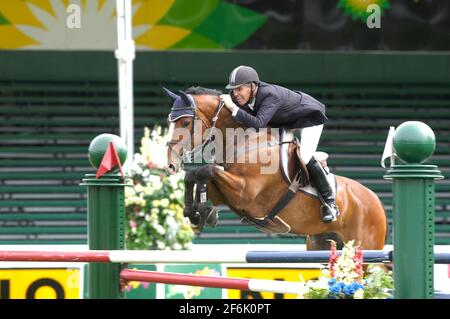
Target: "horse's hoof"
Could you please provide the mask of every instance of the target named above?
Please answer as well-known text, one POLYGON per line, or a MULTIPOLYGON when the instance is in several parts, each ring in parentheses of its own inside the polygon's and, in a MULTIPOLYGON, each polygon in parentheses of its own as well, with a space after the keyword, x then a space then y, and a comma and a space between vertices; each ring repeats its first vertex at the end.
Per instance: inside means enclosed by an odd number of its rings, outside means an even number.
POLYGON ((218 221, 218 211, 217 209, 213 207, 209 213, 206 220, 207 225, 212 226, 210 227, 215 227, 218 221))
POLYGON ((195 227, 200 228, 201 220, 202 222, 201 216, 199 212, 196 212, 188 216, 189 219, 191 224, 195 227))

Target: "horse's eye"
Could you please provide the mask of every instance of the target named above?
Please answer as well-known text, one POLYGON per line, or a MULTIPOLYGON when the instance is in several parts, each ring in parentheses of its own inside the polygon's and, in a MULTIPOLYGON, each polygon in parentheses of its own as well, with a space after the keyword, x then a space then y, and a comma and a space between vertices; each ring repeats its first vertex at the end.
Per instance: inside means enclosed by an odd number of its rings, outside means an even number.
POLYGON ((182 123, 182 127, 186 128, 187 127, 190 125, 190 121, 185 121, 182 123))

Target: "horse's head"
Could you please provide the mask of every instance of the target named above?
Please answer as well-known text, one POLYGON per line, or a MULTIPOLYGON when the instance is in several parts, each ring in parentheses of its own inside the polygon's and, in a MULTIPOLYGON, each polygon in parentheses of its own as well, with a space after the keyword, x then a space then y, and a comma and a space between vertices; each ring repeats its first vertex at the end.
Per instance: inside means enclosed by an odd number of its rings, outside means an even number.
POLYGON ((196 147, 201 146, 204 139, 204 132, 209 128, 211 128, 215 111, 219 103, 218 92, 215 94, 210 94, 215 91, 205 89, 203 91, 196 88, 187 90, 186 92, 180 91, 176 94, 163 87, 164 92, 169 96, 172 102, 172 107, 168 118, 169 126, 169 132, 168 151, 167 155, 168 159, 167 169, 170 174, 175 174, 181 169, 184 161, 191 156, 196 147))

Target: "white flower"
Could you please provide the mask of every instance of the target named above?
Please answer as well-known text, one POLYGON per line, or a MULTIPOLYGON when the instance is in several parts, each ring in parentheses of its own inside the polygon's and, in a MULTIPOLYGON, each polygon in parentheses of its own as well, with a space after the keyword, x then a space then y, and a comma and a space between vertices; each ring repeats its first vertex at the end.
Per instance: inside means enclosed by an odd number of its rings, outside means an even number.
POLYGON ((135 189, 132 187, 125 187, 125 196, 128 197, 135 196, 136 194, 135 189))
POLYGON ((167 149, 166 142, 169 137, 160 135, 163 133, 161 127, 157 127, 156 129, 151 132, 148 128, 144 128, 144 136, 141 140, 141 146, 140 151, 147 162, 150 162, 158 168, 164 168, 167 163, 167 149))
POLYGON ((168 207, 170 202, 169 201, 167 198, 163 198, 160 202, 160 204, 163 208, 167 208, 168 207))
POLYGON ((152 203, 152 207, 159 207, 161 203, 159 200, 153 200, 152 203))
POLYGON ((135 153, 134 155, 133 164, 137 165, 138 164, 145 164, 145 160, 141 153, 135 153))
POLYGON ((177 189, 179 188, 178 183, 180 179, 181 178, 177 175, 171 175, 170 174, 169 179, 170 184, 173 189, 177 189))
POLYGON ((135 192, 138 193, 143 192, 143 188, 141 184, 136 184, 134 187, 135 192))
POLYGON ((149 175, 147 178, 148 183, 156 190, 157 190, 161 189, 163 185, 159 176, 153 175, 149 175))
POLYGON ((159 233, 157 234, 163 235, 167 232, 166 231, 164 227, 158 224, 154 225, 155 230, 159 233))
POLYGON ((135 205, 141 207, 145 206, 146 204, 146 203, 145 199, 139 196, 131 196, 125 198, 125 205, 128 206, 135 205))
POLYGON ((166 248, 166 244, 165 243, 161 241, 157 241, 157 249, 162 250, 166 248))
POLYGON ((147 195, 152 195, 154 193, 155 189, 151 186, 146 186, 143 188, 143 192, 147 195))
POLYGON ((176 232, 179 227, 179 226, 176 220, 171 216, 167 216, 166 221, 166 225, 168 226, 168 230, 173 232, 174 231, 176 232))
POLYGON ((141 175, 142 173, 142 169, 138 164, 134 163, 130 166, 130 175, 141 175))
POLYGON ((184 195, 183 191, 178 189, 176 190, 175 190, 174 194, 177 199, 182 199, 184 195))

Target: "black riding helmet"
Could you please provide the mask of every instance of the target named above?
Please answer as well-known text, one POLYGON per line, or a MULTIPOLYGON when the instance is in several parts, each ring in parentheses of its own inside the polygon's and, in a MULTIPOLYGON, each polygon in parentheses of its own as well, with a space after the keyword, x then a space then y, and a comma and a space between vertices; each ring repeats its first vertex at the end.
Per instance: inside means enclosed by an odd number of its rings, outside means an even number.
POLYGON ((229 78, 229 82, 227 86, 226 85, 226 89, 234 89, 243 85, 250 82, 254 82, 258 83, 259 82, 259 78, 258 74, 254 68, 247 66, 239 66, 232 71, 229 78))

